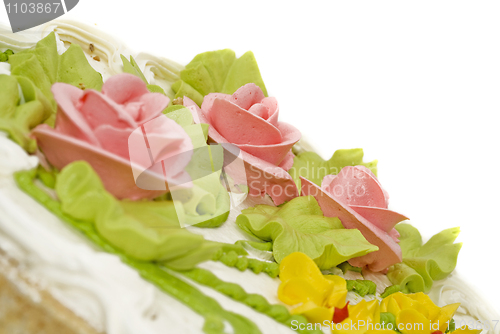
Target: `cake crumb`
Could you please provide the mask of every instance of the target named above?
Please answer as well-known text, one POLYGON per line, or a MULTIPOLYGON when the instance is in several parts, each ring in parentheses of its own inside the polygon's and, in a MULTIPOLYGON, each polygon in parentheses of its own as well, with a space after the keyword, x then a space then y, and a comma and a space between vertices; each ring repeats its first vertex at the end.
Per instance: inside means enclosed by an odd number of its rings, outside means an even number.
POLYGON ((83 83, 79 83, 79 87, 81 90, 85 90, 85 85, 83 83))
POLYGON ((100 57, 99 56, 95 56, 92 58, 96 61, 100 62, 100 57))
POLYGON ((93 44, 91 43, 90 42, 89 47, 90 52, 94 52, 95 48, 93 44))
POLYGON ((179 98, 174 99, 172 102, 173 105, 183 105, 183 98, 181 97, 177 97, 179 98))

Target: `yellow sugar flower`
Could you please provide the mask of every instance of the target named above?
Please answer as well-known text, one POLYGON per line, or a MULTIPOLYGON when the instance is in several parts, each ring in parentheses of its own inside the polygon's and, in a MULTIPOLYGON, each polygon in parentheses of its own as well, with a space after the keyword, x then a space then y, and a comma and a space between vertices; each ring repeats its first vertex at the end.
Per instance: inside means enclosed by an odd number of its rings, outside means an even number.
MULTIPOLYGON (((333 334, 357 334, 370 333, 374 331, 378 333, 387 331, 380 329, 380 305, 378 300, 373 300, 368 302, 364 299, 355 305, 348 305, 349 316, 341 322, 337 324, 331 324, 331 329, 333 334), (375 326, 377 323, 379 326, 375 326)), ((394 334, 392 330, 390 334, 394 334)), ((388 332, 382 334, 389 334, 388 332)))
POLYGON ((326 320, 331 322, 335 308, 341 308, 345 306, 347 293, 346 282, 343 278, 333 275, 323 275, 314 261, 303 253, 296 252, 290 254, 283 259, 280 265, 280 277, 281 283, 278 289, 278 296, 281 301, 289 305, 299 305, 290 311, 293 314, 302 314, 312 323, 322 323, 326 320))
POLYGON ((435 305, 429 297, 423 293, 409 294, 404 294, 400 292, 391 295, 383 299, 381 303, 381 312, 388 312, 396 316, 396 321, 398 328, 403 334, 432 333, 438 331, 445 332, 453 316, 460 304, 459 303, 447 305, 441 308, 435 305))

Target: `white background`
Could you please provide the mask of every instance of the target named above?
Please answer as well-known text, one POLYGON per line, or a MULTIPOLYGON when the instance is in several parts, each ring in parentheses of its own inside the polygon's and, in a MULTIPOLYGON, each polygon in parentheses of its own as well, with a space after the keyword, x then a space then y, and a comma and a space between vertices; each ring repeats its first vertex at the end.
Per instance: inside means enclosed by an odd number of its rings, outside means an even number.
MULTIPOLYGON (((459 238, 464 244, 459 257, 458 269, 500 312, 499 265, 499 245, 500 167, 498 119, 500 108, 500 3, 493 1, 301 1, 192 1, 144 0, 135 2, 112 0, 82 0, 66 17, 90 23, 118 37, 134 50, 151 52, 185 64, 197 53, 224 48, 233 48, 239 56, 248 50, 254 51, 270 95, 278 97, 281 119, 295 125, 326 159, 338 148, 364 148, 367 160, 379 159, 379 179, 391 196, 391 207, 410 217, 412 222, 427 237, 447 227, 461 226, 462 232, 459 238)), ((0 23, 9 23, 3 7, 0 11, 0 23)))

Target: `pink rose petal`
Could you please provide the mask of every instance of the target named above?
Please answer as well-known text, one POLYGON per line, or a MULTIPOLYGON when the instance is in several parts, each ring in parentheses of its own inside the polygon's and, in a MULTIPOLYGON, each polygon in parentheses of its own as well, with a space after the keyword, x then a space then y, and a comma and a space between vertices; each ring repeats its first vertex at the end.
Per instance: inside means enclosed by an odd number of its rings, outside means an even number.
POLYGON ((283 160, 291 153, 291 149, 296 142, 300 139, 301 135, 298 129, 284 122, 279 122, 279 130, 283 136, 283 140, 278 144, 270 145, 240 144, 236 144, 239 148, 255 156, 271 163, 275 165, 280 165, 283 160))
POLYGON ((96 136, 101 144, 101 147, 105 150, 115 154, 125 159, 129 160, 128 139, 132 131, 131 129, 118 129, 106 124, 99 126, 94 130, 95 137, 96 136))
POLYGON ((169 105, 170 99, 166 96, 160 93, 149 93, 142 96, 139 101, 143 104, 142 109, 141 107, 139 118, 135 120, 140 124, 146 123, 156 117, 169 105))
POLYGON ((115 102, 119 104, 124 104, 128 102, 135 102, 141 98, 145 94, 150 94, 145 83, 138 77, 131 74, 123 73, 123 74, 112 76, 104 83, 102 87, 101 92, 115 102))
POLYGON ((243 109, 247 110, 253 105, 262 101, 265 97, 260 87, 252 83, 249 83, 239 88, 231 97, 230 101, 237 105, 243 109))
POLYGON ((408 219, 408 217, 393 211, 387 209, 381 208, 364 206, 350 205, 349 207, 369 221, 384 231, 389 233, 393 230, 395 225, 398 223, 408 219))
POLYGON ((210 123, 228 142, 236 144, 270 145, 274 144, 278 144, 283 140, 280 131, 275 127, 267 122, 263 119, 253 114, 226 100, 217 98, 213 103, 212 108, 209 113, 210 117, 210 123))
POLYGON ((321 187, 328 193, 336 199, 348 205, 355 205, 376 207, 383 208, 387 208, 387 200, 384 192, 378 181, 372 172, 366 166, 347 166, 342 169, 338 175, 331 175, 327 176, 323 179, 321 187))
POLYGON ((90 126, 86 122, 84 117, 76 107, 80 102, 80 100, 83 95, 83 91, 73 86, 61 83, 55 83, 51 89, 59 108, 58 110, 55 127, 59 132, 67 134, 94 145, 100 146, 99 142, 95 136, 90 126))
POLYGON ((85 90, 78 106, 79 113, 85 118, 87 124, 93 129, 102 124, 107 124, 115 128, 121 129, 128 128, 135 128, 137 125, 133 117, 125 110, 123 106, 118 104, 108 97, 94 90, 85 90))
MULTIPOLYGON (((46 125, 40 125, 35 128, 32 133, 36 138, 40 148, 53 166, 60 169, 73 162, 83 160, 88 162, 100 177, 106 189, 115 196, 120 199, 127 198, 134 200, 145 198, 154 198, 164 193, 167 190, 152 191, 139 188, 135 183, 131 168, 130 161, 86 142, 60 133, 46 125)), ((163 181, 163 175, 157 175, 155 183, 163 181)))
POLYGON ((277 100, 273 97, 266 97, 260 102, 263 104, 268 108, 269 112, 266 120, 271 124, 275 126, 275 127, 279 127, 278 123, 279 111, 277 100))
POLYGON ((248 109, 248 112, 253 114, 263 119, 267 120, 269 112, 269 110, 265 105, 260 103, 257 103, 253 105, 248 109))

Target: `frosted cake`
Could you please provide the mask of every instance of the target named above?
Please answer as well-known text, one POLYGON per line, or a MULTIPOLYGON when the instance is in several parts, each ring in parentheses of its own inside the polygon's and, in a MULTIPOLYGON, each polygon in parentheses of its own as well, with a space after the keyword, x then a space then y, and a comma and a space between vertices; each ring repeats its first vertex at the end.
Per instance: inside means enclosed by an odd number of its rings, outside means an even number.
POLYGON ((360 333, 383 332, 420 333, 471 332, 498 333, 496 312, 454 273, 461 244, 454 242, 460 230, 454 227, 438 232, 424 243, 418 229, 402 214, 388 209, 388 195, 377 178, 376 162, 364 162, 362 149, 338 149, 329 160, 324 160, 301 142, 300 127, 280 122, 278 99, 269 96, 252 52, 237 57, 230 49, 197 54, 186 66, 144 53, 135 54, 107 34, 75 22, 56 21, 37 29, 14 35, 3 30, 0 35, 0 251, 2 309, 0 313, 1 333, 165 333, 360 333), (172 182, 157 189, 142 189, 132 169, 130 136, 137 129, 142 129, 155 162, 169 180, 190 178, 190 188, 177 191, 172 182), (214 167, 216 148, 208 144, 231 144, 244 171, 244 178, 214 167), (211 163, 213 174, 195 177, 194 164, 211 163), (211 147, 211 159, 200 158, 206 147, 211 147), (164 145, 155 151, 153 145, 158 137, 164 145), (422 324, 416 331, 407 326, 422 324), (230 182, 220 182, 228 173, 230 182), (147 126, 160 119, 161 125, 147 126))

